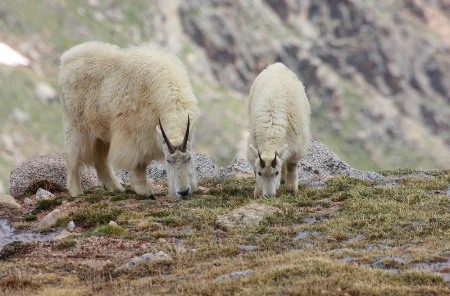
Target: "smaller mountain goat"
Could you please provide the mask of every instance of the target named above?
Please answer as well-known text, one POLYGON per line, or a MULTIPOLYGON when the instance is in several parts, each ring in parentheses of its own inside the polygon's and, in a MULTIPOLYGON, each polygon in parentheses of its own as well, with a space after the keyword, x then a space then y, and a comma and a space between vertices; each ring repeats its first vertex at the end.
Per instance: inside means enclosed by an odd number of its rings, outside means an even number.
POLYGON ((286 189, 293 193, 297 192, 298 186, 298 161, 306 155, 311 138, 310 131, 310 106, 303 85, 297 78, 295 74, 281 63, 275 63, 264 70, 257 76, 250 90, 248 101, 249 123, 249 136, 247 154, 247 158, 254 168, 256 179, 254 195, 256 197, 271 195, 275 195, 280 183, 280 178, 286 182, 286 189))
POLYGON ((132 171, 131 186, 136 193, 149 197, 153 196, 153 189, 147 181, 146 169, 152 160, 165 159, 168 177, 170 195, 183 197, 198 189, 194 163, 191 157, 194 134, 193 125, 200 113, 197 100, 193 93, 186 69, 178 58, 155 45, 146 45, 125 49, 105 43, 92 41, 81 44, 70 49, 62 55, 59 78, 60 96, 63 110, 67 171, 67 183, 70 194, 76 196, 83 194, 79 174, 80 166, 84 164, 93 166, 96 170, 99 182, 107 191, 120 192, 124 190, 115 177, 110 163, 116 168, 128 169, 132 171))

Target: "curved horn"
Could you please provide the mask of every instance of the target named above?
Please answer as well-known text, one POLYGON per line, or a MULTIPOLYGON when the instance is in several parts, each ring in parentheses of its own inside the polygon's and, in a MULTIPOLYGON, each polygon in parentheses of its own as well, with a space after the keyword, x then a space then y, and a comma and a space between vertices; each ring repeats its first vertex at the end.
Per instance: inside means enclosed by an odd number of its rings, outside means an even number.
POLYGON ((261 158, 260 152, 258 149, 258 156, 260 160, 261 166, 263 168, 265 168, 265 164, 266 165, 264 160, 261 158))
POLYGON ((275 156, 271 163, 272 168, 275 168, 276 165, 277 151, 275 152, 275 156))
POLYGON ((184 153, 186 152, 186 148, 189 134, 190 118, 188 114, 188 120, 187 127, 183 141, 181 145, 180 151, 184 153))
POLYGON ((175 153, 175 149, 171 142, 170 142, 165 133, 161 124, 160 118, 159 120, 159 124, 162 135, 164 139, 164 141, 165 141, 170 153, 172 154, 175 153))

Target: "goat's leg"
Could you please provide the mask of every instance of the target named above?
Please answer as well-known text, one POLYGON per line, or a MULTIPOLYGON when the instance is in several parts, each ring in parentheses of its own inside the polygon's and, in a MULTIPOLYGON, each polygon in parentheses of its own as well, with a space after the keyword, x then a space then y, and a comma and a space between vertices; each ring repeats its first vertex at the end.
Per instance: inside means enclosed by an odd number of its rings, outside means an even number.
POLYGON ((286 190, 294 194, 297 192, 298 188, 298 166, 297 162, 287 162, 286 165, 286 180, 285 178, 286 186, 286 190))
POLYGON ((191 192, 194 192, 198 190, 198 181, 196 173, 195 168, 196 167, 194 162, 192 161, 190 168, 190 180, 191 192))
POLYGON ((285 161, 282 166, 281 173, 281 184, 284 184, 286 182, 287 174, 287 164, 285 161))
POLYGON ((125 191, 121 184, 117 180, 111 166, 108 162, 108 156, 110 144, 104 142, 99 139, 97 139, 95 143, 95 154, 93 158, 95 168, 97 173, 97 177, 100 185, 104 187, 106 191, 119 193, 125 191))
POLYGON ((71 196, 78 196, 84 193, 81 187, 80 176, 81 156, 83 147, 85 147, 82 142, 82 137, 80 137, 76 130, 72 128, 67 124, 65 127, 65 144, 66 148, 65 153, 66 164, 67 174, 67 187, 71 196))
POLYGON ((146 172, 147 168, 147 164, 140 164, 133 170, 131 178, 131 186, 133 190, 137 193, 145 196, 148 198, 154 199, 154 194, 152 186, 147 182, 147 176, 146 172))

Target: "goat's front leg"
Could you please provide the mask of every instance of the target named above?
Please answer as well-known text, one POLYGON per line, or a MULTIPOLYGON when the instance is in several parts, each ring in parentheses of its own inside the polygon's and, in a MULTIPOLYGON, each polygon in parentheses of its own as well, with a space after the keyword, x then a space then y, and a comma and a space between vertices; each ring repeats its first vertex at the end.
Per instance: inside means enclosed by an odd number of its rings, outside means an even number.
POLYGON ((287 162, 286 165, 286 178, 285 182, 286 190, 291 193, 294 194, 297 192, 298 188, 298 166, 297 162, 287 162))
POLYGON ((152 186, 148 183, 147 178, 146 170, 148 165, 144 164, 140 164, 133 170, 131 180, 131 186, 134 191, 139 194, 143 195, 148 198, 153 199, 155 198, 154 193, 152 186))

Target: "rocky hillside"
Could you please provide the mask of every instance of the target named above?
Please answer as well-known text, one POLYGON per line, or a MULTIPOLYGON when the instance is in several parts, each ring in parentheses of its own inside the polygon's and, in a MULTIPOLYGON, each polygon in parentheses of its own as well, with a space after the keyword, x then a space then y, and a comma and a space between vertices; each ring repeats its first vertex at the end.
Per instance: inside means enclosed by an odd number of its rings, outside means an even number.
POLYGON ((97 39, 125 46, 154 41, 166 46, 187 64, 203 113, 197 129, 196 151, 212 156, 216 164, 226 166, 235 158, 243 157, 246 140, 246 124, 245 99, 254 77, 269 64, 280 61, 296 72, 306 86, 313 112, 312 127, 314 138, 324 143, 353 166, 360 169, 407 167, 430 169, 450 167, 450 24, 450 0, 354 1, 350 0, 298 1, 289 0, 217 1, 124 1, 116 0, 60 1, 56 0, 36 1, 5 0, 0 3, 0 39, 31 60, 29 66, 11 67, 0 63, 0 191, 6 191, 9 174, 16 166, 30 157, 62 149, 61 109, 55 95, 59 56, 68 48, 83 41, 97 39))

